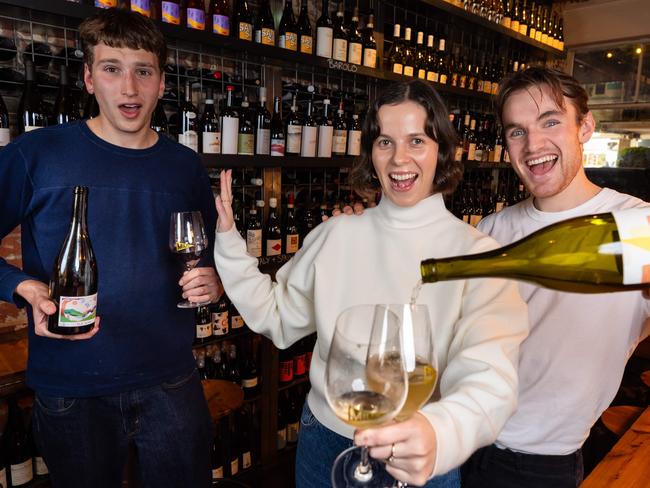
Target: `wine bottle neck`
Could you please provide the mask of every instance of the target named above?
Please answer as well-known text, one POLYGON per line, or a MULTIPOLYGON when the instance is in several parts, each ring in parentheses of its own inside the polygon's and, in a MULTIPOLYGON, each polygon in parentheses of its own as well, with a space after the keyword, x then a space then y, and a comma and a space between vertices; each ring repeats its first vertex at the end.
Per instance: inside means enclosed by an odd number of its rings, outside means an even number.
POLYGON ((72 220, 72 226, 79 227, 81 231, 85 232, 87 227, 87 210, 88 192, 86 188, 82 187, 75 187, 72 220))

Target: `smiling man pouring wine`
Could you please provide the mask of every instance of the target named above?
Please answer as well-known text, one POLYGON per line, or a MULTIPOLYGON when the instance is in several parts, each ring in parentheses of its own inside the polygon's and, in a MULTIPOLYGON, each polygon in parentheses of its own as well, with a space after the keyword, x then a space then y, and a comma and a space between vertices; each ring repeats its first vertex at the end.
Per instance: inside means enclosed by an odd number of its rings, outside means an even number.
POLYGON ((379 205, 360 216, 343 216, 328 220, 310 233, 296 255, 276 273, 276 283, 258 271, 256 258, 250 256, 233 222, 230 172, 222 172, 217 208, 219 215, 215 245, 215 262, 227 293, 251 329, 269 336, 282 349, 316 330, 318 334, 310 371, 311 389, 303 412, 296 464, 296 483, 299 488, 330 486, 330 470, 336 456, 355 441, 370 446, 370 455, 387 461, 386 470, 398 480, 428 487, 451 487, 460 485, 457 467, 479 446, 489 444, 515 407, 517 350, 527 331, 526 309, 513 283, 491 279, 443 283, 424 286, 416 303, 427 305, 440 376, 433 401, 399 424, 354 434, 354 428, 338 418, 325 399, 325 369, 338 315, 353 305, 407 303, 419 278, 419 261, 425 257, 478 252, 496 247, 496 243, 447 212, 441 195, 454 190, 462 174, 462 167, 453 161, 455 135, 447 116, 448 112, 438 94, 426 82, 415 81, 390 85, 371 105, 362 130, 362 155, 353 169, 355 186, 359 192, 381 189, 383 196, 379 205))

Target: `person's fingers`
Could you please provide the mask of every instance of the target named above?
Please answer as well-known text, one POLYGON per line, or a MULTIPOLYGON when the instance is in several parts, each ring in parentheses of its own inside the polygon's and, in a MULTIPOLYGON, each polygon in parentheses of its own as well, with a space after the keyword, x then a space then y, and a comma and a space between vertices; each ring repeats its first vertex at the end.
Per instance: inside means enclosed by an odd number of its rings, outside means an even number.
POLYGON ((363 213, 365 209, 362 203, 358 202, 354 204, 353 208, 354 214, 359 215, 363 214, 363 213))
POLYGON ((332 216, 336 216, 341 215, 342 212, 341 211, 339 208, 337 208, 332 211, 332 216))
POLYGON ((101 323, 100 317, 96 317, 95 323, 92 329, 86 333, 72 336, 64 336, 62 337, 71 340, 86 340, 91 338, 95 336, 99 332, 100 328, 100 321, 101 323))
POLYGON ((345 213, 347 215, 351 215, 353 214, 353 210, 351 206, 347 205, 343 207, 343 213, 345 213))

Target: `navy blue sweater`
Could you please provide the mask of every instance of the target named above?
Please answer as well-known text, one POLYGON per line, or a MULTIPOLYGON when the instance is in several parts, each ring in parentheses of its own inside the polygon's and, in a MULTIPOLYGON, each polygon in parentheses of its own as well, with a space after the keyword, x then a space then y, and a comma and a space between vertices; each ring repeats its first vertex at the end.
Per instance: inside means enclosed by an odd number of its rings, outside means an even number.
POLYGON ((22 228, 23 271, 0 259, 0 300, 22 303, 13 293, 21 281, 32 278, 48 283, 58 251, 70 225, 74 185, 89 186, 88 209, 88 228, 98 265, 98 314, 102 319, 100 331, 91 340, 75 341, 50 339, 35 335, 29 306, 29 353, 27 380, 29 386, 44 395, 82 397, 111 394, 157 384, 167 378, 190 370, 194 365, 191 348, 194 332, 193 310, 181 310, 175 307, 182 295, 178 283, 183 269, 168 248, 170 216, 173 211, 202 210, 212 249, 216 219, 216 213, 207 174, 194 152, 162 136, 152 148, 141 150, 125 149, 106 142, 92 133, 84 122, 36 130, 19 138, 0 152, 0 239, 19 224, 22 228))

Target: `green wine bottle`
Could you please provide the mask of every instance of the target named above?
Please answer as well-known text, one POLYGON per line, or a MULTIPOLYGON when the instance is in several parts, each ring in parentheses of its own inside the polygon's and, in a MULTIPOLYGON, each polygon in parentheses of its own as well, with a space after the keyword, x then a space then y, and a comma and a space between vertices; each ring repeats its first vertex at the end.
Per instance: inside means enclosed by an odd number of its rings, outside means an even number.
POLYGON ((650 287, 650 206, 574 218, 545 227, 518 241, 498 249, 473 255, 423 260, 420 267, 423 283, 480 277, 493 277, 508 278, 532 282, 545 287, 563 291, 583 293, 596 293, 633 290, 650 287))

